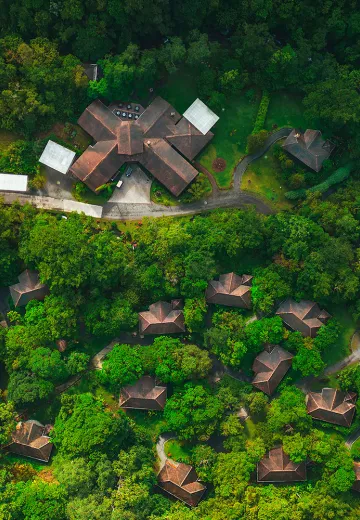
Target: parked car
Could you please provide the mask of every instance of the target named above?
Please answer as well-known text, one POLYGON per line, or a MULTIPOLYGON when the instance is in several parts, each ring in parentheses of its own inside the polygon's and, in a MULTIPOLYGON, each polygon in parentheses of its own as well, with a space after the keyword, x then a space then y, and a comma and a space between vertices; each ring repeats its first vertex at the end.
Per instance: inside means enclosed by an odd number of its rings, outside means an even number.
POLYGON ((123 181, 120 180, 116 185, 116 187, 120 189, 123 184, 123 181))
POLYGON ((131 167, 128 167, 125 174, 127 176, 125 177, 130 177, 131 174, 133 170, 131 167))

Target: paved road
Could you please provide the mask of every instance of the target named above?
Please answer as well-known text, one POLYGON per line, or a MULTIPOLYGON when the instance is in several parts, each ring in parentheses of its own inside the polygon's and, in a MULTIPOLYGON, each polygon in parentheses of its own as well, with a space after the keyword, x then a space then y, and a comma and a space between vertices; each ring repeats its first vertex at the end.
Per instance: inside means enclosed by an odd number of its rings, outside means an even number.
MULTIPOLYGON (((259 213, 270 214, 274 212, 267 204, 253 195, 240 190, 241 178, 248 165, 266 152, 273 143, 289 134, 291 129, 287 128, 282 128, 271 135, 267 140, 263 148, 254 154, 245 157, 236 168, 234 174, 234 184, 233 188, 225 191, 219 190, 213 178, 208 173, 204 172, 208 177, 213 187, 213 195, 206 201, 198 201, 191 204, 184 204, 177 206, 168 207, 151 203, 126 203, 108 202, 103 207, 103 218, 110 220, 137 220, 143 217, 178 216, 194 214, 218 208, 243 208, 249 205, 254 205, 259 213)), ((9 192, 3 192, 1 195, 7 205, 17 201, 22 205, 29 203, 39 208, 49 210, 64 211, 64 199, 56 198, 52 196, 42 196, 26 194, 20 194, 9 192)))

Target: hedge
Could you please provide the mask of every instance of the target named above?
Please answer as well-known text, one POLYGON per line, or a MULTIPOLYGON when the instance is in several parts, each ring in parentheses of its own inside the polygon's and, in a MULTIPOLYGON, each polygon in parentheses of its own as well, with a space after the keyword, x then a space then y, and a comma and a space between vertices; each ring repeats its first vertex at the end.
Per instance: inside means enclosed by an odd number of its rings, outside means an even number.
POLYGON ((310 193, 318 192, 322 194, 326 192, 330 187, 334 185, 344 181, 350 174, 352 167, 352 163, 338 169, 323 182, 308 189, 301 189, 287 192, 285 195, 289 200, 295 200, 305 198, 309 192, 310 193))
POLYGON ((254 127, 252 134, 256 134, 261 131, 264 127, 270 100, 270 97, 268 91, 264 90, 262 96, 259 107, 254 127))

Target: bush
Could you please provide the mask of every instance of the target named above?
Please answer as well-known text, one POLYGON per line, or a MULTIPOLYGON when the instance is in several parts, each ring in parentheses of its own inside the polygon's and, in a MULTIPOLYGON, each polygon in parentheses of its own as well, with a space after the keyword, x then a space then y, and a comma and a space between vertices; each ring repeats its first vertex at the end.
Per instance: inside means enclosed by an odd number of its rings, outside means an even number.
POLYGON ((308 189, 301 189, 292 191, 285 193, 286 198, 291 200, 295 200, 306 197, 308 193, 318 192, 322 194, 326 192, 330 187, 334 185, 344 181, 350 174, 353 165, 348 165, 338 169, 323 182, 308 189))
POLYGON ((266 140, 268 136, 268 132, 265 130, 261 130, 260 132, 249 135, 247 139, 247 153, 252 154, 263 147, 266 140))
POLYGON ((270 100, 270 97, 268 91, 264 90, 262 96, 258 111, 257 116, 252 134, 256 134, 260 132, 264 127, 270 100))

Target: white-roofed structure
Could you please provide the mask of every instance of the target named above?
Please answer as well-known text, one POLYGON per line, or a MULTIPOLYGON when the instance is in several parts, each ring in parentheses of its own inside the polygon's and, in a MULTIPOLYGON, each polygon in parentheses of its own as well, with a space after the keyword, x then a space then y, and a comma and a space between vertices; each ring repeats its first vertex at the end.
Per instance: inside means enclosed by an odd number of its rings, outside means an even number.
POLYGON ((213 126, 220 118, 198 98, 197 98, 189 108, 184 112, 183 116, 204 135, 208 133, 213 126))
POLYGON ((93 205, 65 199, 63 202, 64 206, 63 207, 65 212, 71 212, 84 213, 85 215, 97 218, 101 218, 102 216, 103 206, 93 205))
POLYGON ((8 174, 4 173, 0 173, 0 191, 26 192, 28 184, 28 176, 26 175, 8 174))
POLYGON ((39 160, 39 162, 55 170, 65 174, 67 173, 74 160, 76 154, 72 151, 50 140, 49 140, 39 160))

